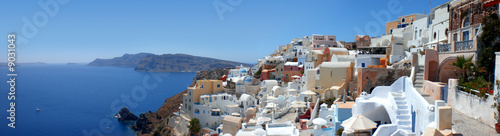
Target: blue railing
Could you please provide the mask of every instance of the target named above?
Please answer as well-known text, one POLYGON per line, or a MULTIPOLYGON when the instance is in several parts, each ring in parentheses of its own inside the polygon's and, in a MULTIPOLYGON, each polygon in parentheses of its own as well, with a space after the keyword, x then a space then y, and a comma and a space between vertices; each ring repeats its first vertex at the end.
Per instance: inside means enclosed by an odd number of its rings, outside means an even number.
POLYGON ((473 48, 473 40, 469 40, 465 41, 455 42, 455 52, 460 51, 465 51, 472 50, 473 48))
POLYGON ((450 52, 451 50, 451 45, 452 47, 451 43, 446 43, 444 44, 439 44, 438 47, 438 52, 450 52))

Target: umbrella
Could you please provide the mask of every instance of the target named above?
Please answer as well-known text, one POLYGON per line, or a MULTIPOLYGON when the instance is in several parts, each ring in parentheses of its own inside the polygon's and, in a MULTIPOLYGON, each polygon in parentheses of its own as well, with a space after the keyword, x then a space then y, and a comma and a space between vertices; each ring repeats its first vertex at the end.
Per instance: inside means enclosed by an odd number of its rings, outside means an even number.
POLYGON ((367 130, 372 129, 377 127, 377 124, 371 120, 361 115, 356 115, 342 122, 341 126, 342 126, 347 129, 358 130, 367 130))
POLYGON ((316 93, 312 91, 308 90, 306 91, 301 93, 301 94, 310 95, 316 95, 316 93))
POLYGON ((316 118, 313 120, 313 124, 321 126, 324 125, 326 125, 327 121, 325 119, 321 118, 316 118))
POLYGON ((266 131, 261 128, 259 128, 255 129, 252 133, 254 134, 252 135, 262 136, 266 134, 266 131))
POLYGON ((292 76, 292 78, 299 78, 301 77, 297 75, 293 75, 295 76, 292 76))

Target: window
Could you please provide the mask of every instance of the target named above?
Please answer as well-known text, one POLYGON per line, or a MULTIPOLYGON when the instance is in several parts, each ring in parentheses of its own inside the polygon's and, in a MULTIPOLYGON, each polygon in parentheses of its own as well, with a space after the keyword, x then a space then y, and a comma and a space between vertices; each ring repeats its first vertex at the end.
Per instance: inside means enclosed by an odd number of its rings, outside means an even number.
POLYGON ((200 87, 203 88, 203 85, 200 87))
POLYGON ((417 30, 415 30, 415 37, 414 35, 415 38, 413 39, 417 39, 417 30))
POLYGON ((458 39, 458 35, 459 34, 455 33, 453 35, 453 41, 455 41, 455 43, 458 39))
POLYGON ((435 33, 434 31, 433 38, 436 39, 437 35, 436 31, 435 33))
POLYGON ((200 113, 198 109, 195 109, 194 113, 199 114, 200 113))
POLYGON ((470 24, 470 19, 468 15, 464 18, 463 23, 463 27, 468 27, 470 24))
POLYGON ((405 22, 405 18, 404 17, 401 19, 401 23, 404 23, 405 22))
POLYGON ((420 29, 419 32, 419 37, 422 37, 422 29, 420 29))
POLYGON ((469 40, 469 31, 466 31, 462 32, 462 41, 466 41, 469 40))
POLYGON ((365 63, 360 64, 363 65, 360 67, 365 67, 365 63))
POLYGON ((220 84, 217 84, 217 88, 220 88, 220 84))
POLYGON ((390 29, 390 34, 394 33, 393 32, 393 29, 390 29))

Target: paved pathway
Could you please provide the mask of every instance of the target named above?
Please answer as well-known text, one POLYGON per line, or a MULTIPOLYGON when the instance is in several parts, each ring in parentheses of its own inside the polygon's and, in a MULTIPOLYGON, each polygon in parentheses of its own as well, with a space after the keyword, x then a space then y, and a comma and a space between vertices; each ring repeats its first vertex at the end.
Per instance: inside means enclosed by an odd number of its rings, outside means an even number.
POLYGON ((500 136, 500 134, 496 133, 494 128, 490 127, 490 126, 480 122, 479 121, 467 116, 460 112, 454 109, 453 108, 452 119, 452 129, 457 132, 460 133, 465 136, 500 136))

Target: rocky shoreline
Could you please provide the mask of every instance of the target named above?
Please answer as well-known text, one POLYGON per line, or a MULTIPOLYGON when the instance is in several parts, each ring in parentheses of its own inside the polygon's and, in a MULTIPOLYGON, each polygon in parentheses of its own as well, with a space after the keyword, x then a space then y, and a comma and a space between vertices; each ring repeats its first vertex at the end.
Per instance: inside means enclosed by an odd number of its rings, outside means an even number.
MULTIPOLYGON (((162 106, 155 112, 150 111, 146 113, 140 113, 138 120, 130 125, 130 128, 135 131, 137 135, 143 136, 158 135, 170 135, 171 130, 166 125, 166 121, 167 123, 169 117, 179 110, 179 107, 182 102, 182 95, 188 91, 185 90, 171 97, 167 98, 162 106)), ((203 71, 197 72, 196 76, 193 79, 191 86, 198 80, 209 79, 218 79, 227 73, 225 71, 232 68, 219 68, 213 70, 207 71, 203 71)))

